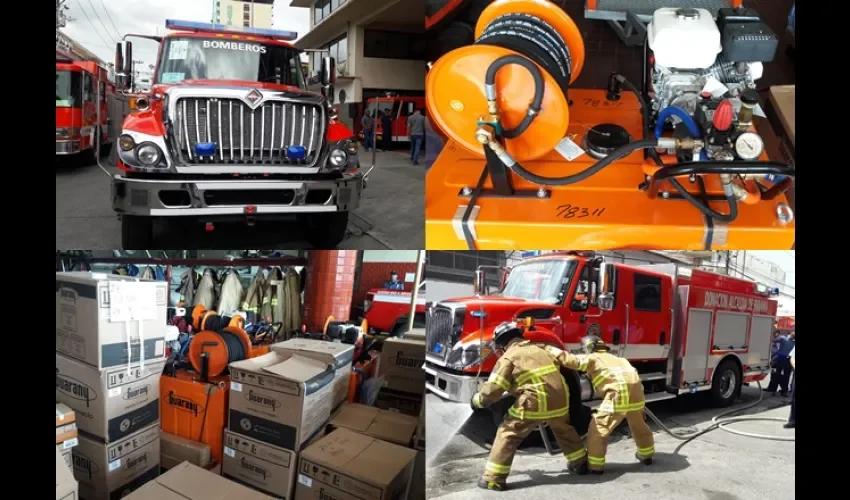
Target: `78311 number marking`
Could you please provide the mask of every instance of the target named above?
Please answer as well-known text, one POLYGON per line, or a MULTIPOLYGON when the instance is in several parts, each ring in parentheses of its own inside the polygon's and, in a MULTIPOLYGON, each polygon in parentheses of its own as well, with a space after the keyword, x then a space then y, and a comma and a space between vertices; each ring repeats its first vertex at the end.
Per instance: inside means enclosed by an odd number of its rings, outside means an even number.
POLYGON ((605 208, 591 208, 576 206, 571 204, 557 205, 556 211, 557 217, 568 219, 576 218, 599 217, 604 213, 605 208))

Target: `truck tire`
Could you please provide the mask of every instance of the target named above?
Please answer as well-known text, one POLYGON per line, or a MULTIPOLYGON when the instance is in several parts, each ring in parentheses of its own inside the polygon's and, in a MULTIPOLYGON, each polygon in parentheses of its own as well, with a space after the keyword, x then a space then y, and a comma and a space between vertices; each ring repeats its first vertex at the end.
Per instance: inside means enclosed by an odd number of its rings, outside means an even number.
MULTIPOLYGON (((389 334, 394 337, 403 337, 407 327, 409 316, 405 316, 398 319, 389 334)), ((413 328, 425 328, 425 315, 422 313, 417 313, 414 318, 413 328)))
POLYGON ((109 157, 110 154, 112 150, 113 144, 111 143, 107 143, 105 144, 101 144, 99 153, 101 158, 109 157))
POLYGON ((311 246, 316 249, 335 249, 342 241, 345 237, 346 233, 349 215, 348 211, 337 212, 314 214, 308 215, 305 220, 306 233, 305 235, 306 239, 311 246))
POLYGON ((153 240, 153 219, 150 217, 144 217, 128 215, 122 215, 121 220, 122 244, 122 249, 129 250, 145 250, 151 248, 153 240))
POLYGON ((711 397, 713 405, 717 407, 727 407, 731 405, 739 394, 742 382, 742 378, 741 371, 737 363, 730 359, 721 362, 715 371, 712 380, 711 397))

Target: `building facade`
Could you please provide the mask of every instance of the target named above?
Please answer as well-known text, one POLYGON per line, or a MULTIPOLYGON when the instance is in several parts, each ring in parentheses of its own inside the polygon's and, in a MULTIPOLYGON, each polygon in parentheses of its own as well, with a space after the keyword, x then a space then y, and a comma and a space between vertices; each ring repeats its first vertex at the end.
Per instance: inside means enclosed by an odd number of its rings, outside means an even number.
POLYGON ((223 24, 233 26, 264 28, 268 29, 272 28, 273 10, 274 0, 214 0, 211 22, 217 24, 223 24))
POLYGON ((317 51, 310 54, 311 85, 318 89, 318 75, 321 58, 328 54, 335 58, 337 66, 337 83, 335 87, 335 102, 340 112, 340 121, 358 131, 363 105, 370 97, 383 96, 388 92, 412 96, 424 96, 425 62, 425 40, 422 16, 425 0, 292 0, 290 6, 310 9, 310 30, 294 43, 298 48, 317 51))

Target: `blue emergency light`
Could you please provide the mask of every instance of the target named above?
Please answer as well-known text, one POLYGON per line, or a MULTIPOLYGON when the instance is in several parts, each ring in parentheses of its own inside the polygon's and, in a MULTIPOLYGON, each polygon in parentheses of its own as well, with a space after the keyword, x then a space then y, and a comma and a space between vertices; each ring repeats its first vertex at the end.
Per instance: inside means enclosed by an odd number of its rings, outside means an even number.
POLYGON ((197 155, 201 157, 206 156, 214 156, 216 152, 216 143, 197 143, 195 146, 195 151, 197 155))
POLYGON ((298 36, 296 32, 279 30, 227 25, 167 19, 165 24, 167 29, 197 32, 200 31, 213 31, 221 33, 246 35, 250 35, 269 38, 286 41, 294 41, 298 36))
POLYGON ((295 160, 301 160, 306 158, 306 148, 303 146, 289 146, 287 149, 287 158, 295 160))

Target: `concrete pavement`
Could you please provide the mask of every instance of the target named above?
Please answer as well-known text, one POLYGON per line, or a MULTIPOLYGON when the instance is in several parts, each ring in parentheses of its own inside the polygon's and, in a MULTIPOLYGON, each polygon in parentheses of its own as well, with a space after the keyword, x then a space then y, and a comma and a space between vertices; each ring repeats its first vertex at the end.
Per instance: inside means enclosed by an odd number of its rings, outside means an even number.
MULTIPOLYGON (((377 154, 377 165, 370 175, 359 208, 350 215, 347 238, 338 247, 344 249, 424 249, 424 166, 413 166, 405 150, 377 154)), ((111 207, 109 178, 94 164, 84 165, 56 164, 56 243, 58 249, 121 249, 120 222, 111 207)), ((238 224, 217 224, 214 232, 206 234, 200 224, 173 224, 166 228, 156 227, 156 248, 251 248, 309 249, 301 227, 294 223, 283 227, 259 224, 253 228, 238 224), (269 227, 277 234, 272 235, 269 227)), ((366 169, 371 163, 371 153, 361 152, 361 163, 366 169)))
MULTIPOLYGON (((575 476, 565 473, 565 459, 560 455, 548 455, 542 447, 522 448, 516 456, 508 483, 511 488, 506 494, 477 489, 476 482, 483 469, 496 430, 490 415, 484 412, 476 413, 457 434, 446 439, 438 434, 450 428, 445 418, 453 413, 464 413, 457 408, 438 409, 442 401, 429 393, 427 403, 428 462, 426 496, 430 500, 488 500, 508 497, 552 500, 629 498, 633 495, 654 500, 751 500, 769 498, 775 500, 795 498, 795 443, 751 438, 716 430, 685 444, 661 431, 655 423, 649 422, 655 433, 657 454, 653 466, 642 466, 634 457, 635 448, 625 423, 616 430, 608 447, 606 472, 602 475, 575 476), (432 453, 432 447, 446 446, 440 451, 432 453)), ((707 427, 712 417, 723 410, 706 405, 701 394, 652 404, 648 407, 669 427, 677 432, 690 432, 707 427)), ((742 414, 787 419, 790 398, 766 395, 757 407, 742 414)), ((782 429, 782 422, 756 422, 735 423, 733 428, 747 432, 792 436, 796 431, 782 429)), ((758 387, 743 387, 739 407, 754 402, 758 396, 758 387)))

